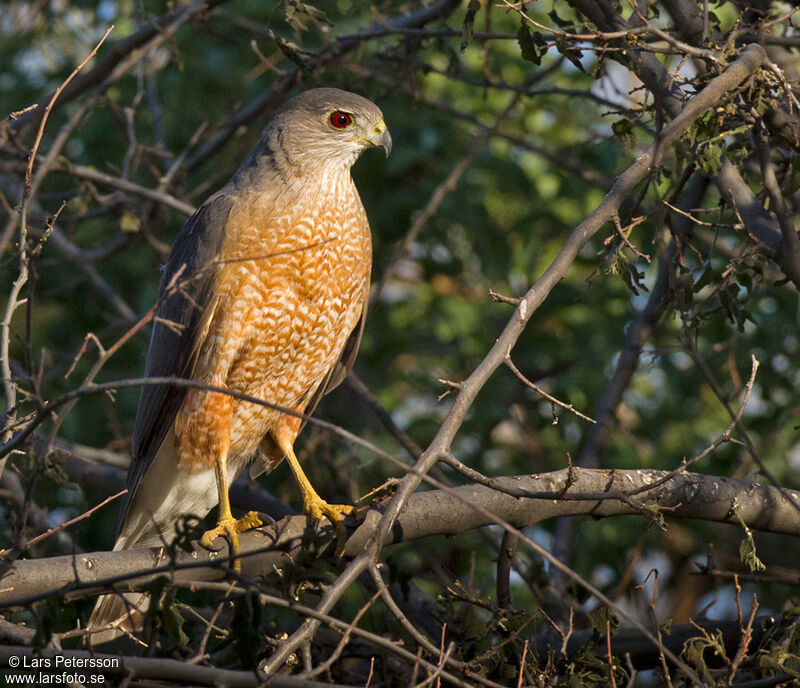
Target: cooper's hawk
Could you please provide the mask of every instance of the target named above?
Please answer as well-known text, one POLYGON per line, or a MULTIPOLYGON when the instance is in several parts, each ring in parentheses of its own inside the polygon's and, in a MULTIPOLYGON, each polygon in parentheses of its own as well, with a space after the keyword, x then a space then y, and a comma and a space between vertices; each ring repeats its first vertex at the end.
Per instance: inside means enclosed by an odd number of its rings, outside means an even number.
MULTIPOLYGON (((160 299, 146 364, 147 377, 177 376, 254 397, 309 415, 324 394, 339 384, 354 361, 363 329, 371 267, 371 235, 365 212, 349 170, 365 148, 380 146, 389 154, 392 141, 378 106, 356 94, 329 88, 309 90, 289 101, 275 114, 258 143, 229 182, 190 218, 178 236, 162 273, 160 299)), ((219 525, 200 540, 207 546, 220 534, 229 540, 233 554, 239 553, 238 532, 259 523, 252 513, 237 522, 231 512, 228 487, 248 464, 254 474, 274 468, 285 456, 302 492, 305 512, 315 520, 325 516, 336 525, 353 507, 328 504, 314 490, 294 453, 293 444, 302 424, 300 418, 217 391, 164 385, 144 385, 134 428, 131 462, 115 550, 159 545, 174 538, 176 520, 183 514, 205 515, 219 502, 219 525)), ((89 623, 95 629, 124 616, 123 628, 136 626, 125 614, 127 608, 147 605, 142 595, 101 597, 89 623)))

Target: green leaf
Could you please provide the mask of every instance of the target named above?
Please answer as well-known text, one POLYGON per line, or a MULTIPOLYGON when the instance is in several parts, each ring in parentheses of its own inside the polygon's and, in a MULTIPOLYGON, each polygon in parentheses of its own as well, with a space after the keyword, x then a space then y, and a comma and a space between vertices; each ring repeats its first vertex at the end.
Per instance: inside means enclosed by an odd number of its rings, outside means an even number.
POLYGON ((645 273, 640 271, 630 264, 625 264, 621 272, 621 276, 627 287, 633 294, 638 296, 642 290, 647 292, 648 290, 644 282, 645 273))
POLYGON ((572 22, 562 19, 558 14, 555 8, 549 13, 548 12, 548 17, 561 29, 569 29, 573 26, 572 22))
POLYGON ((556 36, 556 49, 573 64, 576 68, 585 73, 585 70, 581 62, 582 53, 580 50, 576 49, 562 36, 556 36))
POLYGON ((697 153, 697 164, 699 169, 710 176, 716 176, 720 171, 722 164, 723 147, 718 144, 709 144, 699 146, 697 153))
POLYGON ((703 289, 703 288, 711 283, 713 275, 713 272, 710 266, 707 265, 693 285, 693 292, 696 293, 703 289))
POLYGON ((141 229, 142 222, 140 217, 131 212, 125 211, 120 218, 120 229, 125 233, 133 234, 138 233, 141 229))
POLYGON ((628 270, 624 270, 621 274, 622 279, 627 287, 634 295, 638 296, 639 292, 634 283, 631 275, 628 270))
POLYGON ((72 490, 78 490, 80 486, 69 480, 69 476, 64 467, 65 454, 57 450, 52 450, 45 456, 38 459, 36 468, 40 475, 51 480, 60 487, 72 490))
POLYGON ((627 118, 623 118, 613 122, 611 126, 613 134, 624 144, 629 145, 633 145, 635 142, 635 136, 633 132, 633 121, 627 118))
POLYGON ((761 571, 766 569, 765 564, 757 557, 756 547, 751 533, 748 533, 746 537, 740 542, 739 552, 740 560, 748 567, 751 572, 761 571))
POLYGON ((737 319, 735 311, 739 309, 735 299, 731 299, 729 292, 726 290, 721 290, 719 293, 719 298, 723 309, 728 317, 732 322, 736 322, 737 319))
POLYGON ((705 656, 705 651, 711 649, 714 655, 718 657, 725 656, 724 644, 721 631, 716 631, 708 637, 695 637, 690 639, 685 643, 682 655, 686 662, 698 672, 705 683, 709 685, 713 685, 714 681, 705 656))
POLYGON ((293 29, 301 31, 306 31, 310 23, 318 26, 333 26, 325 12, 309 4, 295 0, 285 0, 285 14, 287 22, 293 29))
POLYGON ((619 619, 606 607, 602 607, 592 614, 592 620, 595 628, 599 633, 604 634, 609 631, 612 636, 619 630, 619 619))
POLYGON ((524 21, 518 30, 517 37, 523 59, 532 62, 538 66, 541 64, 541 55, 537 48, 530 31, 524 21))
POLYGON ((741 516, 735 504, 733 505, 732 512, 734 517, 743 529, 745 534, 745 537, 740 544, 739 553, 741 561, 747 565, 751 572, 754 572, 767 569, 757 555, 755 541, 751 530, 747 525, 741 516))
POLYGON ((763 670, 779 673, 788 673, 796 678, 800 677, 800 657, 796 654, 786 651, 783 647, 774 646, 768 654, 762 654, 759 658, 759 667, 763 670))
POLYGON ((184 620, 177 605, 172 597, 167 597, 164 600, 159 611, 159 615, 162 627, 169 637, 177 644, 181 646, 188 644, 189 638, 183 629, 184 620))
POLYGON ((474 35, 474 25, 475 17, 481 6, 480 0, 470 0, 465 16, 462 28, 462 34, 461 51, 465 50, 474 35))

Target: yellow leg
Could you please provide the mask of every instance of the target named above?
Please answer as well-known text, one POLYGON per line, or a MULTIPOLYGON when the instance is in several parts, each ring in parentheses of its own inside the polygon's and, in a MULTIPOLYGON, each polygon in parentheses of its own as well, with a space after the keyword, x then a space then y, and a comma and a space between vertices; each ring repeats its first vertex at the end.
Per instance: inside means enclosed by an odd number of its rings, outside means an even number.
POLYGON ((229 543, 231 556, 235 557, 233 561, 233 568, 238 574, 241 570, 240 551, 238 534, 252 528, 263 525, 255 511, 248 512, 245 516, 238 520, 233 517, 230 505, 227 471, 227 448, 221 452, 219 459, 215 463, 215 475, 219 498, 219 510, 218 525, 213 529, 206 531, 200 539, 200 545, 208 549, 213 549, 213 542, 217 537, 225 536, 229 543))
POLYGON ((348 505, 329 504, 318 495, 305 474, 295 454, 291 443, 285 442, 279 448, 285 453, 287 461, 300 488, 304 504, 304 513, 315 521, 325 517, 336 527, 336 535, 340 542, 342 547, 347 536, 342 521, 344 516, 351 513, 355 507, 348 505))

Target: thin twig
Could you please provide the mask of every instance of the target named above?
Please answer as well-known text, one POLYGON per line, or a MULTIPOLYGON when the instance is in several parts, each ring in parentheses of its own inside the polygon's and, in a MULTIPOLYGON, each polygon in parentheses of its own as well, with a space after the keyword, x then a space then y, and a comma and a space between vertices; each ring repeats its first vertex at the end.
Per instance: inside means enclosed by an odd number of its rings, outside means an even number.
POLYGON ((594 424, 596 421, 577 410, 572 404, 568 404, 559 400, 546 392, 542 388, 526 378, 518 369, 513 362, 509 352, 504 362, 514 374, 519 379, 526 385, 538 393, 546 399, 552 404, 556 405, 574 414, 580 418, 594 424))
POLYGON ((214 613, 207 623, 197 651, 194 657, 188 660, 189 663, 196 663, 202 661, 206 658, 206 649, 212 630, 214 630, 216 622, 224 607, 231 593, 235 586, 235 582, 231 582, 227 591, 224 593, 223 598, 217 606, 214 613))
MULTIPOLYGON (((20 213, 19 237, 20 271, 12 286, 12 290, 7 302, 4 316, 0 325, 0 366, 6 399, 6 427, 12 425, 16 419, 17 389, 10 367, 10 328, 13 314, 20 305, 19 296, 23 286, 27 283, 29 274, 29 262, 27 228, 27 218, 28 208, 37 187, 33 179, 33 168, 46 124, 53 106, 66 87, 96 53, 113 29, 112 24, 91 51, 59 86, 52 96, 43 113, 34 143, 31 149, 25 174, 25 181, 20 213)), ((0 460, 0 477, 5 467, 7 458, 4 454, 0 460)), ((10 437, 8 429, 3 431, 2 438, 4 442, 10 437)))
MULTIPOLYGON (((416 641, 419 646, 423 648, 432 655, 435 655, 441 651, 411 623, 392 597, 391 593, 385 583, 377 565, 372 565, 369 570, 373 581, 378 589, 379 594, 389 610, 412 638, 416 641)), ((463 662, 453 662, 453 666, 458 669, 464 668, 463 662)))
POLYGON ((502 0, 504 6, 518 13, 524 21, 529 23, 536 28, 554 35, 568 40, 581 42, 590 41, 609 41, 631 37, 644 32, 649 31, 649 27, 637 27, 613 32, 593 31, 592 33, 578 34, 557 29, 541 24, 526 14, 523 10, 524 3, 513 3, 508 0, 502 0))
POLYGON ((525 665, 528 648, 528 642, 527 638, 524 642, 522 655, 520 661, 520 668, 517 683, 517 688, 522 688, 523 679, 525 675, 525 665))
MULTIPOLYGON (((380 635, 366 630, 326 613, 322 613, 315 609, 271 594, 259 592, 259 603, 265 606, 272 605, 294 611, 307 617, 327 624, 333 628, 350 633, 370 642, 412 664, 417 662, 424 667, 427 671, 434 672, 454 685, 464 688, 473 688, 470 684, 447 672, 444 666, 438 666, 410 652, 397 643, 380 635)), ((221 590, 228 587, 228 583, 200 582, 195 585, 195 589, 221 590)), ((490 688, 503 688, 502 685, 488 679, 484 679, 483 683, 490 688)), ((246 594, 246 589, 240 586, 232 590, 238 594, 246 594)))
MULTIPOLYGON (((87 518, 110 502, 127 493, 127 488, 108 497, 98 504, 81 514, 29 540, 25 543, 24 548, 27 549, 57 533, 87 518)), ((0 557, 5 557, 11 550, 0 550, 0 557)))
POLYGON ((632 229, 643 222, 647 219, 644 215, 633 219, 625 228, 622 228, 620 220, 618 215, 614 215, 613 222, 616 231, 625 246, 631 250, 635 255, 649 263, 651 260, 650 256, 640 251, 629 241, 628 234, 632 229))
POLYGON ((347 645, 352 634, 358 623, 365 613, 369 610, 381 593, 382 592, 378 591, 372 595, 358 611, 346 628, 338 644, 327 660, 326 660, 313 669, 304 671, 301 676, 305 678, 313 678, 325 672, 336 662, 347 645))

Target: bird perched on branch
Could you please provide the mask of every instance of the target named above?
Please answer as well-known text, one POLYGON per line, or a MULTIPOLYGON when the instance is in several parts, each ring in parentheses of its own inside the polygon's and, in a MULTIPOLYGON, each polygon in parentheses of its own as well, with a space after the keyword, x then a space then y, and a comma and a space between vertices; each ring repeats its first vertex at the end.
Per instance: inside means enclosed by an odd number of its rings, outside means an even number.
MULTIPOLYGON (((339 384, 354 361, 364 325, 371 267, 371 229, 349 169, 367 147, 384 147, 387 157, 393 144, 379 108, 364 97, 336 89, 323 88, 306 91, 285 104, 274 116, 259 141, 230 181, 199 208, 179 233, 162 273, 160 296, 146 364, 147 377, 182 377, 202 384, 191 388, 157 384, 143 386, 135 424, 127 488, 115 550, 161 545, 174 539, 176 519, 187 513, 203 516, 219 503, 218 526, 204 534, 200 542, 207 547, 220 535, 228 539, 233 556, 239 553, 238 533, 260 523, 253 512, 236 521, 230 508, 229 486, 248 464, 253 475, 275 468, 285 457, 300 488, 306 515, 338 524, 353 507, 326 503, 315 491, 292 449, 303 420, 280 409, 310 415, 324 394, 339 384), (242 395, 270 403, 266 405, 243 399, 242 395)), ((91 617, 90 629, 114 624, 132 631, 149 601, 141 593, 102 596, 91 617)), ((98 633, 94 642, 104 642, 117 633, 98 633)))

